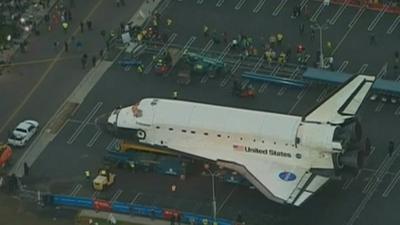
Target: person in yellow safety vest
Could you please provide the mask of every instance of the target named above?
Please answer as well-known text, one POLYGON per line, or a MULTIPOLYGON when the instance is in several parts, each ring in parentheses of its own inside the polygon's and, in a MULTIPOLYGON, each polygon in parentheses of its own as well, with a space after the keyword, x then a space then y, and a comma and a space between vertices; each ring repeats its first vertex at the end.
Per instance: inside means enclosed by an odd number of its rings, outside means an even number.
POLYGON ((137 38, 138 42, 141 42, 143 39, 143 35, 144 34, 141 33, 137 34, 137 38))
POLYGON ((169 28, 172 24, 172 20, 173 19, 169 18, 167 20, 167 25, 169 28))
POLYGON ((209 29, 208 26, 204 25, 203 28, 203 33, 205 37, 208 37, 209 33, 208 34, 209 29))
POLYGON ((156 18, 154 18, 153 21, 153 26, 157 27, 158 26, 158 22, 156 18))
POLYGON ((178 93, 179 92, 175 91, 173 93, 173 98, 176 99, 177 99, 178 95, 178 93))
POLYGON ((91 171, 87 170, 85 172, 85 177, 88 181, 90 178, 90 172, 91 171))
POLYGON ((277 41, 278 45, 281 45, 283 40, 283 36, 284 37, 282 33, 278 33, 276 36, 277 41))
POLYGON ((62 25, 63 28, 65 33, 67 32, 69 25, 67 22, 63 22, 62 25))
POLYGON ((281 52, 278 59, 278 63, 282 65, 284 65, 286 62, 286 54, 283 52, 281 52))
POLYGON ((273 63, 272 62, 272 52, 270 48, 269 50, 268 50, 264 53, 264 57, 265 59, 268 63, 269 64, 273 63))
POLYGON ((214 220, 213 225, 218 225, 218 223, 219 222, 215 221, 214 220))
POLYGON ((202 221, 202 224, 204 225, 208 225, 208 219, 204 218, 202 221))

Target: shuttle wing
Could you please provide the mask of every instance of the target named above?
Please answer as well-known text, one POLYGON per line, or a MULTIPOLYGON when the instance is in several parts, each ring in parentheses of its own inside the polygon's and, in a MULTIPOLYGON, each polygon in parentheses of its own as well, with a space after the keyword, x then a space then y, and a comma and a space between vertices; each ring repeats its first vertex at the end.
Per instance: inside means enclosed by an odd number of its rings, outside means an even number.
POLYGON ((298 206, 300 205, 313 194, 330 179, 323 177, 311 173, 308 168, 294 167, 274 162, 263 160, 247 162, 248 161, 242 161, 243 164, 236 162, 220 160, 216 160, 218 165, 234 170, 238 172, 245 177, 261 192, 270 199, 280 203, 285 203, 298 206))
POLYGON ((304 120, 311 122, 327 123, 338 124, 343 123, 345 119, 349 118, 354 116, 373 84, 375 77, 371 76, 363 75, 359 75, 353 77, 342 86, 334 93, 327 99, 315 108, 307 115, 306 115, 304 120))

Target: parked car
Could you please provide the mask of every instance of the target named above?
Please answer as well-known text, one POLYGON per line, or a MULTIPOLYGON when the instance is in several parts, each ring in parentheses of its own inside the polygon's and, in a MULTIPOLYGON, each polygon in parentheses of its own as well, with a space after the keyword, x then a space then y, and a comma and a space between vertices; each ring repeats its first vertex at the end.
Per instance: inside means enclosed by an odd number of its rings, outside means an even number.
POLYGON ((11 145, 21 147, 25 146, 27 143, 38 130, 39 126, 39 122, 32 120, 26 120, 20 123, 19 123, 17 127, 12 131, 8 139, 8 144, 11 145))

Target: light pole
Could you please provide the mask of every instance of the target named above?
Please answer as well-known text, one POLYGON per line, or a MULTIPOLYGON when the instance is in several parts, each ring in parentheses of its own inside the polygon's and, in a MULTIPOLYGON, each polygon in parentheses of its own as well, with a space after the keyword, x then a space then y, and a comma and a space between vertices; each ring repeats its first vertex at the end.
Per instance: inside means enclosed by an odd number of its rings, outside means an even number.
POLYGON ((204 164, 204 167, 210 175, 212 180, 212 198, 213 216, 214 221, 216 221, 216 215, 217 213, 216 208, 216 204, 215 187, 215 176, 219 173, 215 172, 212 172, 209 167, 209 164, 204 164))
POLYGON ((316 30, 318 29, 319 30, 320 52, 319 59, 320 57, 320 62, 319 67, 322 69, 326 68, 325 67, 324 63, 323 46, 323 32, 321 31, 328 29, 328 27, 327 23, 325 23, 322 25, 321 25, 317 22, 314 23, 316 24, 311 25, 311 29, 316 30))

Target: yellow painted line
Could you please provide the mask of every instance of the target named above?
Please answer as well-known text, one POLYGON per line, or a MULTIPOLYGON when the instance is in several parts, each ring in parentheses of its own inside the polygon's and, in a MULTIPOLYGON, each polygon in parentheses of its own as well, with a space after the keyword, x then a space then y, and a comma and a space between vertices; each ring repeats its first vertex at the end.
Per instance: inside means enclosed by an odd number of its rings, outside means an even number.
MULTIPOLYGON (((7 120, 2 125, 0 129, 0 133, 4 131, 4 130, 19 112, 28 101, 41 84, 49 74, 51 70, 52 70, 56 63, 64 52, 64 48, 61 49, 61 50, 50 64, 39 80, 30 91, 24 99, 18 106, 7 120)), ((93 14, 101 4, 104 0, 99 0, 89 13, 83 21, 87 21, 93 14)), ((72 34, 75 35, 80 31, 80 27, 78 26, 76 30, 72 34)))

